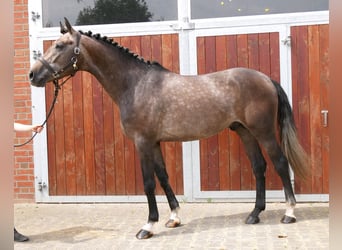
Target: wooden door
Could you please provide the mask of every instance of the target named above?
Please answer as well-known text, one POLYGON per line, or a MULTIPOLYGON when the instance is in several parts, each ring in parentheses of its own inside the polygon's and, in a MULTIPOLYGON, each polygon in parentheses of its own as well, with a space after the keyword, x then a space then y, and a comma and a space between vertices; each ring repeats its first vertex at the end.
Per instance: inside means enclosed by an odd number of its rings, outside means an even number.
POLYGON ((295 118, 300 138, 304 147, 309 154, 311 159, 310 169, 311 174, 306 181, 295 178, 295 187, 296 193, 305 194, 329 194, 329 124, 323 124, 325 123, 322 111, 328 111, 328 97, 327 92, 329 81, 328 54, 329 40, 329 25, 311 25, 309 26, 297 26, 291 28, 292 68, 293 98, 293 106, 295 118))
MULTIPOLYGON (((253 34, 230 35, 197 37, 197 56, 198 74, 202 74, 235 67, 245 67, 258 70, 268 75, 273 79, 279 82, 280 76, 279 47, 279 32, 273 32, 269 33, 253 34)), ((219 134, 200 141, 200 161, 201 191, 208 191, 237 190, 255 190, 255 181, 249 161, 246 155, 242 144, 239 138, 235 132, 226 129, 219 134)), ((266 176, 266 186, 268 190, 278 190, 282 189, 281 182, 267 156, 266 158, 268 165, 266 176)))
MULTIPOLYGON (((48 157, 49 195, 133 195, 144 194, 139 158, 132 142, 122 134, 120 126, 119 110, 95 78, 86 72, 78 72, 73 78, 64 84, 60 93, 53 113, 47 125, 48 157)), ((162 35, 119 37, 113 38, 121 45, 140 55, 147 60, 156 60, 171 71, 179 73, 178 34, 164 34, 162 35)), ((162 143, 162 149, 171 185, 176 194, 183 194, 182 147, 182 143, 162 143)), ((47 111, 53 98, 53 84, 48 84, 46 88, 46 97, 47 111)), ((45 50, 51 45, 52 41, 47 41, 43 44, 45 50)), ((164 194, 158 184, 156 194, 164 194)))

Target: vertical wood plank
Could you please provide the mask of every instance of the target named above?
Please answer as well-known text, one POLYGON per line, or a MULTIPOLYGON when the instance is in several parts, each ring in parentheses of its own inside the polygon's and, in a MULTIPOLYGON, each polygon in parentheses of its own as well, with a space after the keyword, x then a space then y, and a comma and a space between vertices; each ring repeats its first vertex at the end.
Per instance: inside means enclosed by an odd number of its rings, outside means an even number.
POLYGON ((84 124, 84 132, 85 130, 84 136, 85 152, 86 152, 85 156, 86 176, 86 189, 88 195, 92 195, 96 194, 95 179, 95 168, 94 149, 95 151, 94 144, 94 128, 93 119, 94 121, 93 114, 93 99, 92 80, 92 76, 89 74, 83 74, 83 96, 84 124))
POLYGON ((130 38, 130 51, 140 56, 141 54, 141 41, 139 36, 133 36, 131 37, 130 38))
POLYGON ((73 102, 72 104, 74 112, 73 112, 75 136, 75 157, 76 179, 77 195, 86 195, 86 181, 85 156, 84 133, 84 129, 83 122, 84 118, 83 111, 83 79, 82 77, 85 72, 80 72, 74 76, 73 81, 73 102))
MULTIPOLYGON (((320 47, 319 54, 320 60, 319 64, 321 89, 320 88, 321 98, 321 110, 329 110, 328 94, 329 78, 329 55, 328 51, 329 47, 329 25, 325 25, 319 25, 319 43, 320 47)), ((322 175, 323 179, 322 188, 322 193, 326 194, 329 193, 329 126, 327 127, 322 127, 321 134, 322 132, 322 163, 323 171, 322 175)))
POLYGON ((63 98, 64 106, 64 122, 68 126, 64 126, 65 140, 65 157, 66 179, 66 193, 69 195, 76 195, 77 191, 76 182, 75 156, 75 144, 73 110, 73 106, 69 104, 73 103, 73 98, 72 94, 73 90, 73 83, 70 78, 63 86, 63 92, 64 100, 63 98))
POLYGON ((238 52, 237 45, 237 35, 229 35, 227 36, 226 37, 227 50, 226 54, 227 52, 226 58, 227 56, 227 68, 231 68, 238 67, 238 52))
POLYGON ((216 70, 216 40, 214 36, 212 37, 205 37, 205 45, 204 49, 205 53, 205 73, 209 73, 217 71, 216 70))
POLYGON ((179 39, 178 34, 173 34, 172 37, 172 71, 176 73, 180 73, 179 53, 179 39))
POLYGON ((313 25, 308 27, 308 40, 309 70, 309 79, 308 77, 310 88, 310 117, 309 115, 310 123, 311 158, 312 188, 312 193, 322 193, 322 186, 323 182, 322 173, 322 151, 321 147, 322 143, 321 126, 321 102, 317 100, 321 100, 320 87, 321 89, 320 82, 319 59, 319 30, 318 25, 313 25))
POLYGON ((260 35, 259 33, 259 38, 258 42, 259 42, 258 46, 259 48, 258 52, 259 56, 259 70, 265 74, 271 76, 270 54, 270 33, 261 33, 260 35))
POLYGON ((151 49, 151 36, 142 36, 141 39, 141 56, 146 60, 151 60, 152 56, 151 49))
POLYGON ((277 32, 272 32, 274 33, 270 33, 270 59, 271 65, 270 63, 271 68, 270 77, 274 80, 278 82, 280 82, 280 60, 279 41, 279 33, 277 32))
POLYGON ((54 108, 55 116, 55 120, 56 122, 58 118, 58 121, 55 125, 55 131, 54 131, 56 135, 55 139, 56 151, 56 171, 57 191, 56 195, 61 195, 66 194, 66 181, 65 158, 65 150, 64 146, 65 142, 64 123, 64 116, 63 101, 64 97, 63 95, 63 91, 60 91, 59 94, 58 99, 59 99, 54 108))
POLYGON ((298 31, 298 27, 291 27, 291 62, 292 82, 292 104, 293 114, 295 121, 297 127, 298 125, 298 115, 299 117, 298 108, 298 87, 298 70, 297 72, 298 66, 298 60, 297 55, 298 47, 297 49, 298 31))
POLYGON ((206 73, 205 72, 205 52, 204 48, 205 46, 204 37, 198 37, 197 40, 197 67, 198 75, 206 73))
POLYGON ((215 40, 215 60, 216 58, 215 67, 216 65, 215 70, 218 71, 219 71, 227 69, 227 51, 226 36, 217 36, 215 40))
MULTIPOLYGON (((311 155, 310 150, 310 126, 309 122, 310 118, 309 88, 308 73, 309 58, 308 51, 308 26, 299 26, 297 36, 297 55, 300 60, 297 65, 298 69, 298 73, 297 77, 298 83, 297 87, 298 95, 298 119, 297 123, 299 138, 305 150, 311 155)), ((311 192, 311 185, 310 181, 303 182, 295 178, 295 186, 299 193, 307 193, 311 192)), ((309 181, 311 177, 310 175, 309 181)))
POLYGON ((248 68, 248 39, 247 41, 248 36, 245 34, 239 34, 241 35, 237 35, 237 66, 239 67, 243 67, 248 68))
POLYGON ((247 35, 248 49, 248 67, 251 69, 260 70, 259 59, 259 34, 249 34, 247 35))
POLYGON ((172 64, 173 66, 172 56, 173 52, 172 47, 172 35, 170 34, 163 34, 165 35, 161 35, 161 59, 160 63, 166 68, 171 71, 172 71, 172 64))
POLYGON ((151 38, 151 42, 150 46, 151 50, 151 60, 160 63, 162 62, 162 55, 161 51, 162 51, 161 39, 161 35, 152 35, 151 38))
POLYGON ((94 126, 94 153, 95 167, 94 165, 95 173, 95 190, 96 194, 100 194, 105 195, 105 164, 104 157, 105 159, 104 150, 104 135, 103 133, 104 129, 103 120, 104 122, 103 111, 103 89, 98 81, 94 77, 92 78, 93 100, 93 116, 94 122, 93 120, 94 126))

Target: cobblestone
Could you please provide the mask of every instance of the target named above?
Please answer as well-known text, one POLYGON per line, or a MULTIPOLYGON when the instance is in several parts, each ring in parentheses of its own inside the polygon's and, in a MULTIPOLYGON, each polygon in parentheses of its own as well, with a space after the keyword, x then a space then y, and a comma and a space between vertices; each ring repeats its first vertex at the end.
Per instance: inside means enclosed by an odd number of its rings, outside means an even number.
POLYGON ((146 203, 122 204, 44 204, 26 203, 24 204, 15 204, 15 226, 19 232, 31 238, 28 242, 14 242, 14 249, 21 250, 37 250, 41 249, 58 250, 97 250, 155 249, 199 249, 232 250, 298 249, 302 250, 307 249, 329 249, 329 203, 298 203, 295 212, 297 219, 297 223, 285 225, 279 222, 285 211, 285 203, 267 203, 267 209, 260 216, 261 222, 256 225, 244 225, 244 220, 255 205, 251 203, 187 203, 181 204, 180 217, 182 221, 182 226, 173 229, 165 228, 164 224, 170 215, 167 203, 159 203, 160 222, 154 228, 155 235, 147 240, 138 240, 134 237, 137 232, 146 221, 148 209, 146 203))

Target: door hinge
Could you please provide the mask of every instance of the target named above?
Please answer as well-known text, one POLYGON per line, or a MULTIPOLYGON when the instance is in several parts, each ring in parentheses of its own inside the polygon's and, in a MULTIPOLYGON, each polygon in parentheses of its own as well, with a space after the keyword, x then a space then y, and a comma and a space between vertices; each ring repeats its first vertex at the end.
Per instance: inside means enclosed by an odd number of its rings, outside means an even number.
POLYGON ((46 183, 41 180, 38 182, 38 189, 41 193, 43 190, 43 189, 47 188, 47 187, 46 183))
POLYGON ((41 18, 39 17, 41 17, 39 13, 37 12, 32 11, 31 14, 31 19, 34 23, 35 22, 39 19, 41 18))
POLYGON ((33 59, 36 60, 42 56, 42 55, 41 51, 37 50, 33 50, 32 52, 33 56, 33 59))
POLYGON ((291 36, 288 36, 284 39, 280 41, 285 45, 289 47, 291 47, 291 36))
POLYGON ((179 22, 175 24, 170 25, 170 27, 174 29, 175 31, 188 30, 194 30, 195 28, 195 23, 190 22, 189 19, 190 18, 184 18, 183 21, 179 22))

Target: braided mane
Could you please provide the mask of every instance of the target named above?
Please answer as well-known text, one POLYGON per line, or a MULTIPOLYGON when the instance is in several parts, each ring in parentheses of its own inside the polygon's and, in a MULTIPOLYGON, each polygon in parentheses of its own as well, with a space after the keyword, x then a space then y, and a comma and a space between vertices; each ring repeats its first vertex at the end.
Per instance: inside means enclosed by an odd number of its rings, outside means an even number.
POLYGON ((138 61, 146 64, 149 66, 150 66, 154 65, 159 67, 164 68, 159 62, 153 61, 152 62, 148 60, 147 61, 143 58, 136 54, 130 51, 129 48, 124 47, 120 45, 111 38, 109 38, 106 36, 102 36, 99 34, 94 34, 90 31, 86 32, 79 30, 80 33, 89 37, 97 40, 102 41, 116 48, 117 48, 124 53, 125 53, 138 61))

